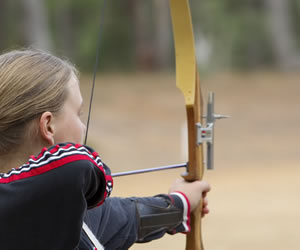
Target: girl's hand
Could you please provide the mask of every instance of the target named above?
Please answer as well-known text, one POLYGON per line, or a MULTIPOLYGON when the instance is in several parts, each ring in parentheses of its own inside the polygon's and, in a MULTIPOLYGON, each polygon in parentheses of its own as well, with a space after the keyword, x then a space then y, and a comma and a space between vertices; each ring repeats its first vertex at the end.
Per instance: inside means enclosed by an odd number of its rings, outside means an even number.
POLYGON ((185 194, 190 202, 191 210, 192 211, 197 207, 201 200, 203 201, 202 204, 202 217, 209 213, 208 205, 207 194, 210 190, 210 186, 207 182, 203 181, 201 181, 187 182, 182 179, 178 179, 174 183, 169 190, 169 193, 177 191, 179 191, 185 194))

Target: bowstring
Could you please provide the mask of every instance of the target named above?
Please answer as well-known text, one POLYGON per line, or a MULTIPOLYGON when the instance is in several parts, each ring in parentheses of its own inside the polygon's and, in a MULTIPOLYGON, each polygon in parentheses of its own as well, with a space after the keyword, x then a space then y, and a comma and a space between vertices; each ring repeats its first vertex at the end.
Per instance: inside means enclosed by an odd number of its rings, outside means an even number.
POLYGON ((84 144, 88 143, 87 142, 89 127, 91 115, 93 99, 94 95, 95 83, 97 72, 97 70, 99 66, 99 60, 102 36, 103 31, 104 19, 104 15, 107 3, 107 0, 103 0, 102 9, 100 16, 99 27, 98 37, 97 44, 96 53, 96 57, 94 67, 93 78, 91 91, 90 98, 88 113, 87 121, 86 126, 86 131, 85 135, 84 144))

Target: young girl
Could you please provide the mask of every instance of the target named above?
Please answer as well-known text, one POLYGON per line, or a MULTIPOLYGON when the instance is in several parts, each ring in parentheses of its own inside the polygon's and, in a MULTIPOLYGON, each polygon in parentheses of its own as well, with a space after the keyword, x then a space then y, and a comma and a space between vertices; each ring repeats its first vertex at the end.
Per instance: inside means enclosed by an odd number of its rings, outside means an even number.
POLYGON ((206 194, 210 188, 207 183, 200 181, 187 183, 182 180, 175 182, 168 194, 145 198, 108 198, 112 189, 112 180, 109 169, 101 160, 96 152, 86 145, 82 145, 85 132, 85 127, 80 118, 83 100, 80 92, 76 69, 71 64, 45 52, 28 50, 10 52, 0 56, 0 220, 1 224, 0 231, 1 249, 18 250, 49 249, 53 250, 80 249, 127 249, 136 242, 145 242, 162 237, 166 233, 189 232, 189 212, 196 208, 202 198, 204 198, 202 215, 208 213, 206 194))

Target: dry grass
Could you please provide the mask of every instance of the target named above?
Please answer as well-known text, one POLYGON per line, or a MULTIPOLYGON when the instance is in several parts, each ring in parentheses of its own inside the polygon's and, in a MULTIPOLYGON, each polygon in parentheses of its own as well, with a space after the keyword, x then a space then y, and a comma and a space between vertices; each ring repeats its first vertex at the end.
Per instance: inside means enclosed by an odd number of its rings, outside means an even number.
MULTIPOLYGON (((216 112, 230 115, 232 119, 217 122, 215 146, 215 171, 206 172, 205 179, 211 183, 213 189, 209 197, 211 213, 203 222, 204 245, 210 250, 246 250, 250 249, 295 250, 300 249, 300 233, 298 229, 300 221, 300 168, 299 150, 300 104, 299 97, 300 93, 299 74, 260 73, 262 74, 222 74, 208 77, 202 80, 202 86, 206 97, 209 90, 216 92, 216 112)), ((185 161, 185 153, 182 149, 182 129, 185 119, 183 99, 180 93, 175 87, 174 77, 169 75, 108 75, 98 77, 88 144, 97 149, 105 162, 116 172, 140 168, 151 167, 185 161)), ((114 196, 151 195, 167 191, 171 182, 179 176, 180 170, 128 177, 115 178, 114 196)), ((184 235, 178 235, 147 244, 135 246, 131 249, 184 249, 184 235)), ((82 88, 85 100, 88 102, 89 77, 83 77, 82 88)))

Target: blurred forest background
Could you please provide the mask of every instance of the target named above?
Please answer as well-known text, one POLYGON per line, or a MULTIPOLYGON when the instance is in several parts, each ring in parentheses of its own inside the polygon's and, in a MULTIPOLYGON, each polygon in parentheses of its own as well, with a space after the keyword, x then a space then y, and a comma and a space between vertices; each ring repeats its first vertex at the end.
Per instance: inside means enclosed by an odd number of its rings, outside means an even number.
MULTIPOLYGON (((215 171, 205 171, 204 178, 211 184, 212 190, 209 195, 210 215, 203 220, 204 248, 212 250, 250 250, 254 249, 299 250, 300 201, 299 197, 300 155, 299 139, 300 115, 299 103, 300 83, 300 0, 190 0, 192 13, 201 86, 205 101, 208 90, 216 93, 216 113, 231 115, 231 119, 218 121, 216 125, 215 148, 215 171)), ((50 51, 59 56, 66 57, 76 64, 81 72, 80 82, 86 110, 88 105, 98 40, 100 21, 103 25, 100 41, 100 62, 95 91, 88 143, 98 151, 104 161, 115 172, 186 162, 185 106, 182 95, 175 87, 173 39, 167 0, 107 0, 105 8, 103 0, 0 0, 0 52, 16 48, 32 46, 50 51)), ((184 170, 171 171, 125 177, 114 179, 114 196, 146 196, 166 192, 171 184, 184 170)), ((185 235, 176 235, 146 244, 137 244, 131 249, 170 249, 174 250, 185 249, 185 235)))
MULTIPOLYGON (((168 1, 158 0, 147 1, 135 0, 108 0, 104 8, 102 0, 0 0, 0 50, 4 51, 22 46, 33 46, 50 51, 69 58, 78 65, 81 71, 92 71, 94 63, 100 23, 102 19, 103 31, 101 37, 101 71, 168 70, 173 67, 173 40, 169 14, 168 1)), ((239 70, 250 70, 275 68, 286 71, 298 69, 300 65, 300 0, 245 0, 241 1, 233 0, 195 0, 190 1, 194 25, 198 61, 200 69, 205 71, 226 70, 232 69, 239 70)))

